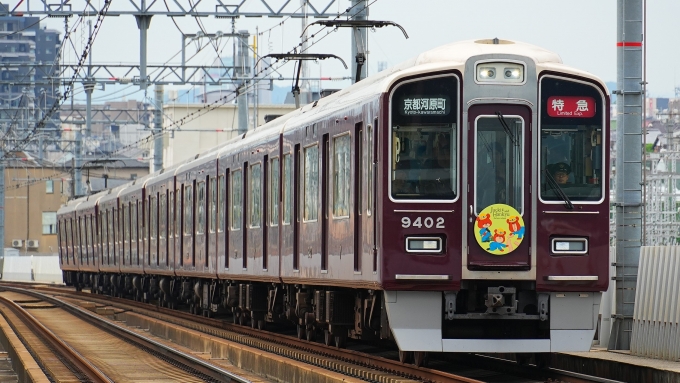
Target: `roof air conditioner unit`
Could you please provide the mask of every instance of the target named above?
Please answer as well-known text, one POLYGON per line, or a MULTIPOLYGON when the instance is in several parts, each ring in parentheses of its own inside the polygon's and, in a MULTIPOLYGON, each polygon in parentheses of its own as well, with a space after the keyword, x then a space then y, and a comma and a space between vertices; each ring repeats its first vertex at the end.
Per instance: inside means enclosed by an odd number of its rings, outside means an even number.
POLYGON ((39 246, 39 241, 37 240, 27 240, 27 248, 38 248, 39 246))
POLYGON ((20 239, 13 239, 12 242, 12 247, 21 247, 23 245, 23 241, 20 239))

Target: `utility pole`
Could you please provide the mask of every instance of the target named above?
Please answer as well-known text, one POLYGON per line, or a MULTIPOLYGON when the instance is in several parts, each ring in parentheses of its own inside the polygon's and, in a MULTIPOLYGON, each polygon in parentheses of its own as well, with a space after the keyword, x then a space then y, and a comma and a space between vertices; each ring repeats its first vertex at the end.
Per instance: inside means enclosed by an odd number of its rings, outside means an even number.
POLYGON ((163 116, 163 109, 164 85, 155 84, 155 100, 154 123, 154 127, 153 131, 154 137, 153 172, 160 171, 163 167, 163 138, 162 134, 163 116))
POLYGON ((643 15, 643 0, 617 0, 617 85, 617 89, 616 195, 616 309, 608 350, 629 350, 631 341, 639 260, 642 236, 642 140, 643 81, 642 77, 643 53, 642 49, 644 20, 643 15))
MULTIPOLYGON (((356 59, 352 62, 351 71, 352 75, 357 74, 357 66, 362 65, 357 77, 361 79, 366 78, 367 74, 367 64, 366 66, 368 51, 368 44, 366 28, 356 28, 352 28, 352 40, 351 44, 352 50, 352 56, 356 59)), ((352 6, 350 13, 350 19, 355 20, 367 20, 368 16, 368 0, 351 0, 352 6)), ((356 82, 356 78, 353 78, 353 83, 356 82)))
MULTIPOLYGON (((140 33, 140 76, 139 81, 140 89, 146 92, 147 85, 147 34, 152 15, 144 14, 136 14, 135 16, 140 33)), ((146 9, 146 0, 141 0, 141 9, 144 13, 146 9)))
MULTIPOLYGON (((87 70, 87 75, 86 80, 82 83, 86 94, 86 102, 85 135, 81 134, 80 139, 76 138, 77 141, 85 140, 86 141, 90 139, 92 134, 92 94, 96 83, 93 81, 91 72, 92 68, 92 59, 93 47, 90 47, 90 51, 88 55, 89 64, 87 70)), ((78 168, 80 174, 76 181, 79 185, 77 188, 78 195, 88 193, 83 190, 82 183, 82 168, 81 170, 85 148, 82 141, 76 155, 80 158, 75 162, 80 162, 79 169, 78 168)), ((89 32, 90 37, 92 34, 92 27, 91 20, 88 20, 89 32)))
POLYGON ((248 131, 248 99, 246 90, 247 84, 245 78, 249 73, 248 69, 249 65, 248 55, 249 49, 248 44, 249 34, 247 30, 239 30, 240 37, 238 39, 238 52, 236 58, 237 60, 235 64, 235 73, 238 85, 239 92, 237 97, 238 115, 238 134, 241 135, 248 131))
MULTIPOLYGON (((308 53, 308 39, 307 30, 308 18, 306 17, 308 9, 308 0, 301 0, 301 11, 305 16, 301 18, 301 28, 302 32, 301 37, 301 48, 299 53, 308 53)), ((305 104, 312 102, 311 91, 308 80, 301 80, 298 92, 298 99, 302 95, 304 95, 303 102, 305 104)), ((308 64, 303 60, 298 62, 299 67, 298 70, 298 77, 305 79, 309 77, 308 70, 308 64)), ((296 103, 296 107, 299 107, 299 99, 296 103)))

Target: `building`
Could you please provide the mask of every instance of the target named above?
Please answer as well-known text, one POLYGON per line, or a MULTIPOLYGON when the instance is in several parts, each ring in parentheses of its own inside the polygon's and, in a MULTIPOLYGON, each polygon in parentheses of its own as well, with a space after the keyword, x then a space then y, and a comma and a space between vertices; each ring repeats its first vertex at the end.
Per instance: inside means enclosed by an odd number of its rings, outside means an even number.
POLYGON ((56 213, 63 201, 64 184, 68 182, 69 171, 58 167, 46 161, 37 159, 24 152, 13 152, 8 155, 5 166, 5 199, 4 203, 5 215, 4 227, 5 233, 5 242, 3 247, 18 249, 21 255, 43 255, 58 253, 58 243, 56 233, 56 213))
MULTIPOLYGON (((0 119, 4 124, 5 129, 26 129, 42 118, 44 112, 51 109, 59 93, 59 81, 51 82, 48 79, 59 74, 59 63, 57 59, 60 46, 60 35, 58 31, 40 27, 40 19, 36 17, 20 17, 2 16, 0 20, 0 61, 4 64, 10 64, 0 68, 0 119)), ((10 12, 9 6, 0 2, 0 9, 4 12, 10 12)), ((52 123, 48 123, 46 127, 54 127, 52 123)), ((59 117, 55 113, 52 118, 59 117)))
MULTIPOLYGON (((57 253, 56 211, 72 197, 73 181, 71 160, 60 165, 36 158, 25 152, 12 152, 5 161, 5 198, 4 247, 18 249, 21 255, 44 255, 57 253)), ((100 159, 86 157, 83 161, 82 173, 83 177, 83 184, 89 184, 90 193, 95 193, 108 188, 112 188, 148 174, 148 163, 126 158, 100 159)))
MULTIPOLYGON (((193 157, 198 153, 208 150, 236 136, 238 129, 238 106, 234 104, 221 105, 206 113, 202 113, 207 107, 203 104, 164 104, 164 129, 167 133, 163 135, 163 167, 168 167, 193 157), (188 120, 179 126, 173 125, 173 121, 182 121, 183 117, 188 120)), ((295 105, 285 104, 283 105, 259 105, 257 113, 257 126, 264 125, 266 116, 279 116, 295 110, 295 105)), ((253 108, 250 104, 249 112, 250 122, 249 126, 252 130, 253 108)), ((150 153, 154 151, 151 147, 150 153)))

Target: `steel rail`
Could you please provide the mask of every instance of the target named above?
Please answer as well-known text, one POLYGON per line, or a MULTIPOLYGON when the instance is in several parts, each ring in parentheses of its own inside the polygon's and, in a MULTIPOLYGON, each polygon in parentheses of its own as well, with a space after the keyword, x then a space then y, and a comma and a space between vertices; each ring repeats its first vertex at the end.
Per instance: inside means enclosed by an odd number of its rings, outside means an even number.
MULTIPOLYGON (((3 284, 0 289, 31 295, 51 303, 99 327, 133 343, 147 348, 176 362, 193 369, 198 372, 216 380, 222 382, 252 383, 252 382, 218 366, 212 364, 192 355, 188 354, 182 352, 152 339, 146 338, 139 334, 122 326, 101 319, 101 317, 86 310, 45 294, 29 289, 25 286, 15 288, 3 284)), ((111 382, 109 379, 105 382, 111 382)), ((60 293, 64 293, 63 289, 60 293)))
POLYGON ((38 335, 52 346, 61 354, 67 357, 70 362, 82 373, 88 377, 94 383, 106 382, 110 383, 115 382, 94 365, 50 330, 43 325, 34 317, 18 304, 5 297, 0 296, 0 300, 15 314, 19 317, 22 322, 34 333, 38 335))
MULTIPOLYGON (((150 304, 119 298, 107 297, 107 299, 92 294, 80 292, 68 292, 81 298, 85 297, 93 301, 102 301, 109 304, 114 303, 135 307, 147 311, 153 311, 176 318, 212 328, 219 328, 239 334, 315 354, 329 357, 380 371, 411 377, 416 377, 421 380, 445 383, 484 383, 481 381, 449 373, 402 363, 398 361, 347 349, 340 349, 319 343, 299 339, 295 337, 252 328, 227 322, 222 319, 207 318, 181 311, 160 307, 150 304)), ((187 327, 185 323, 174 323, 183 326, 187 327)), ((54 289, 63 294, 63 289, 54 289)))
MULTIPOLYGON (((99 296, 91 293, 70 291, 56 287, 41 287, 40 291, 45 291, 73 295, 104 304, 118 304, 173 317, 178 319, 174 324, 215 335, 213 331, 206 331, 200 326, 206 326, 213 330, 216 328, 303 351, 336 359, 381 371, 432 382, 455 383, 483 383, 481 381, 437 370, 406 364, 393 360, 356 351, 327 346, 323 344, 299 339, 295 337, 252 328, 227 322, 223 319, 206 318, 185 312, 121 298, 116 298, 108 296, 99 296), (182 321, 188 321, 194 324, 192 328, 182 321)), ((495 356, 476 354, 474 364, 481 363, 478 367, 519 376, 523 375, 538 379, 543 379, 547 377, 569 383, 623 383, 619 381, 551 368, 541 369, 529 366, 530 371, 527 371, 527 366, 521 366, 512 361, 495 356)), ((11 283, 24 289, 33 287, 31 283, 11 283)), ((250 347, 257 347, 250 342, 250 347)), ((0 288, 7 285, 2 283, 0 288)))

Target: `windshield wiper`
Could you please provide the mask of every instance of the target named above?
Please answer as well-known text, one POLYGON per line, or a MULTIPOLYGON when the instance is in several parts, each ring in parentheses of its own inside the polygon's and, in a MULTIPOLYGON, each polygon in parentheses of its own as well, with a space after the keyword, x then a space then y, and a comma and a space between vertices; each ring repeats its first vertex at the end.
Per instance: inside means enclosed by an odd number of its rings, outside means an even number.
POLYGON ((573 205, 569 198, 564 192, 564 191, 559 185, 547 169, 543 172, 545 172, 547 181, 556 193, 565 203, 566 208, 569 210, 573 210, 573 205))
POLYGON ((499 111, 497 111, 496 114, 502 126, 506 133, 509 137, 513 145, 515 146, 519 145, 516 138, 512 132, 504 118, 503 114, 499 111))

